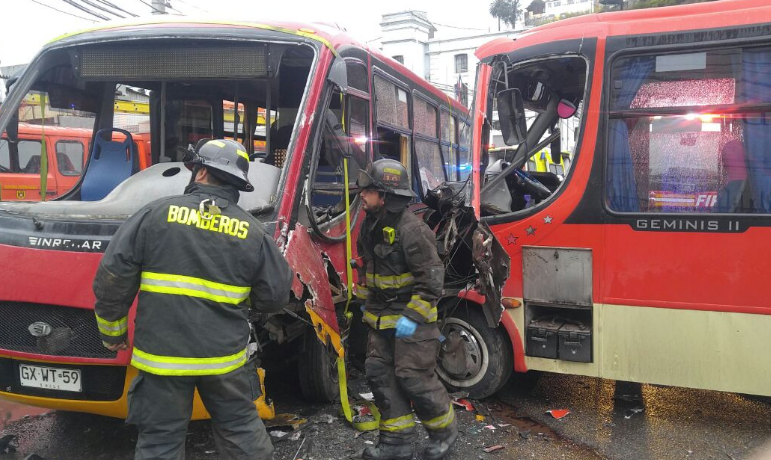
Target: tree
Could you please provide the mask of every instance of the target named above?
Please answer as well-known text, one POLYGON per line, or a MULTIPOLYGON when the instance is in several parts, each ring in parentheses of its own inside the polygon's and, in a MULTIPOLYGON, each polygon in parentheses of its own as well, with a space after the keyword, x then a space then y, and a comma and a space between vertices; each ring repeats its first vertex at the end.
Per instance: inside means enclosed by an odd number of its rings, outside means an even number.
POLYGON ((498 19, 498 27, 500 31, 500 25, 501 19, 505 23, 511 26, 515 30, 517 19, 521 11, 520 4, 521 0, 494 0, 490 5, 489 11, 492 16, 498 19))

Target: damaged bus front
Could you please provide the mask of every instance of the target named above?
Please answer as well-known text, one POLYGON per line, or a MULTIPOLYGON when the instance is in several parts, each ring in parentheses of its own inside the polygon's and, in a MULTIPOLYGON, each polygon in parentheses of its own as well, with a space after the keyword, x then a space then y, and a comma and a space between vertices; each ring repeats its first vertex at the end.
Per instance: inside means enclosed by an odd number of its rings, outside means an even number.
MULTIPOLYGON (((129 366, 131 351, 110 352, 102 346, 93 312, 92 280, 102 255, 121 222, 144 205, 162 197, 181 193, 191 177, 182 162, 191 145, 204 138, 233 138, 245 145, 250 157, 249 177, 256 191, 242 194, 238 204, 266 224, 295 273, 290 303, 278 314, 253 314, 252 359, 282 361, 296 365, 302 394, 310 400, 333 401, 340 392, 336 360, 346 342, 353 358, 361 357, 359 340, 364 330, 357 307, 352 318, 345 314, 352 280, 346 248, 354 246, 363 213, 356 194, 346 195, 346 187, 373 158, 394 158, 406 164, 419 199, 413 206, 437 231, 438 244, 447 268, 445 296, 438 305, 446 342, 439 357, 438 373, 448 385, 482 397, 504 385, 512 369, 512 344, 500 325, 502 310, 501 288, 509 272, 507 255, 470 206, 474 188, 473 162, 468 147, 470 121, 466 109, 398 63, 359 44, 340 31, 316 24, 232 23, 165 19, 153 22, 108 24, 90 31, 64 36, 45 47, 14 86, 0 113, 0 127, 11 155, 18 155, 20 123, 39 125, 41 137, 54 126, 85 128, 92 133, 82 173, 72 188, 52 201, 0 203, 0 259, 8 261, 0 270, 0 397, 32 405, 122 417, 126 415, 126 391, 137 370, 129 366), (40 380, 41 373, 57 375, 57 382, 40 380), (33 108, 22 102, 31 98, 42 102, 33 108), (353 235, 345 237, 349 220, 353 235), (138 107, 134 114, 126 101, 138 107), (145 140, 139 149, 134 139, 145 140)), ((273 407, 262 397, 257 401, 262 417, 271 417, 273 407)), ((207 416, 202 405, 196 402, 194 419, 207 416)), ((133 336, 133 308, 129 318, 129 337, 133 336)))

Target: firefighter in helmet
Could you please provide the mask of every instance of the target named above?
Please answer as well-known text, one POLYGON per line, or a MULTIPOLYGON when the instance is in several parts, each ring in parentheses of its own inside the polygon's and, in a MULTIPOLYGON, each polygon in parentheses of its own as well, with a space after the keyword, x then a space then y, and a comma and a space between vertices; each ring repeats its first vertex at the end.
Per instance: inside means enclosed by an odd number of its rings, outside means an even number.
POLYGON ((252 191, 253 187, 248 178, 249 156, 240 144, 230 140, 206 140, 198 143, 191 160, 185 163, 193 174, 184 194, 160 199, 143 207, 126 221, 113 237, 103 257, 94 281, 96 319, 105 347, 113 351, 128 349, 128 315, 131 304, 139 290, 131 364, 140 371, 129 389, 128 423, 136 424, 139 431, 135 459, 175 459, 184 457, 184 444, 196 388, 211 417, 215 440, 221 457, 232 459, 271 459, 273 447, 254 404, 261 390, 254 360, 250 360, 248 345, 250 335, 249 308, 264 312, 280 310, 288 301, 292 278, 291 270, 273 241, 259 222, 237 205, 240 191, 252 191))
POLYGON ((363 321, 370 327, 367 346, 366 375, 381 415, 378 447, 365 448, 364 459, 410 459, 413 455, 412 440, 416 427, 412 407, 429 435, 429 441, 422 458, 433 460, 443 458, 459 435, 454 412, 448 394, 435 372, 440 333, 437 323, 437 301, 443 291, 444 267, 438 256, 434 232, 406 207, 414 197, 409 176, 403 165, 396 160, 380 159, 359 173, 358 185, 366 217, 363 222, 358 242, 358 250, 363 259, 355 295, 364 301, 363 321))

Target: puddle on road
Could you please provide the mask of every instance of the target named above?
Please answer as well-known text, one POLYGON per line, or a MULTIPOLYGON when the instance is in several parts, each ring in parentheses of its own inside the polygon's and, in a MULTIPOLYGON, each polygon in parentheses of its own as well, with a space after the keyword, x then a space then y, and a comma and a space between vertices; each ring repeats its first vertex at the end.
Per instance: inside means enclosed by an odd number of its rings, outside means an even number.
POLYGON ((563 437, 547 426, 536 421, 530 417, 518 415, 516 408, 500 401, 497 401, 487 404, 492 416, 500 422, 510 424, 515 427, 521 433, 528 433, 532 436, 542 435, 552 440, 562 439, 563 437))
POLYGON ((0 400, 0 430, 4 429, 8 424, 22 419, 26 416, 36 416, 48 413, 52 411, 49 409, 30 406, 0 400))

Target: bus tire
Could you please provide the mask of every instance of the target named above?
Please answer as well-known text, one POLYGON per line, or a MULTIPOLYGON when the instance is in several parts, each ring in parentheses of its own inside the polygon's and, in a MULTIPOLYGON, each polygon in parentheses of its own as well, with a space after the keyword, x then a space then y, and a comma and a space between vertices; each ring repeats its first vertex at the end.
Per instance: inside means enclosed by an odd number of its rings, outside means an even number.
POLYGON ((336 358, 318 338, 313 329, 308 328, 300 342, 301 348, 298 359, 298 373, 301 392, 305 399, 312 402, 333 402, 339 395, 339 385, 336 358))
POLYGON ((513 352, 510 340, 502 327, 490 328, 487 324, 483 314, 479 309, 470 306, 466 308, 459 308, 449 317, 445 319, 442 330, 445 339, 439 354, 437 364, 437 373, 445 385, 453 392, 468 392, 471 398, 479 399, 491 396, 505 385, 511 375, 513 368, 513 352))

